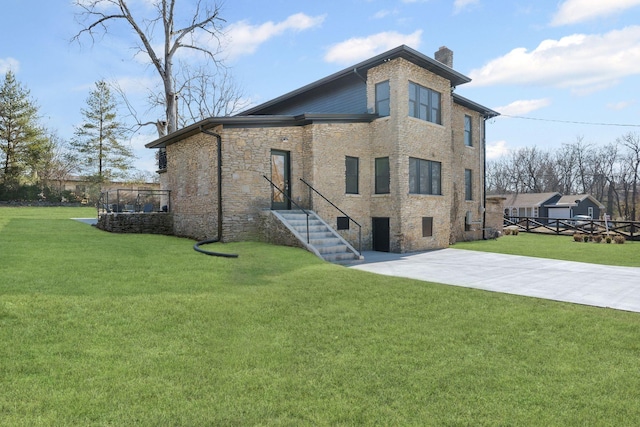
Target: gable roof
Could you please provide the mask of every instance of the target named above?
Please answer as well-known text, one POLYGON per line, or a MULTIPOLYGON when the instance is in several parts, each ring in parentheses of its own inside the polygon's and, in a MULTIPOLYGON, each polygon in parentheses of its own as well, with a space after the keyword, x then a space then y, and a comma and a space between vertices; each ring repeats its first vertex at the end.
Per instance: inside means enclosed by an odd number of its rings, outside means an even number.
POLYGON ((589 200, 601 209, 605 206, 592 196, 588 194, 576 195, 562 195, 557 192, 548 192, 546 193, 520 193, 500 195, 506 199, 504 203, 505 208, 536 207, 560 208, 573 207, 577 206, 582 201, 589 200), (557 200, 553 202, 551 200, 557 197, 557 200))
POLYGON ((368 70, 390 60, 398 58, 402 58, 413 63, 450 81, 453 87, 470 82, 470 78, 456 71, 442 63, 419 52, 405 45, 402 45, 333 74, 259 105, 239 113, 239 116, 261 114, 262 111, 281 103, 285 102, 325 85, 331 84, 345 78, 350 78, 356 76, 363 80, 368 70))
POLYGON ((506 198, 504 205, 506 207, 541 207, 552 198, 561 196, 561 194, 557 192, 550 192, 546 193, 525 193, 507 194, 501 196, 506 198))
POLYGON ((581 202, 588 200, 593 201, 591 202, 600 208, 600 209, 604 209, 605 206, 592 196, 589 194, 584 194, 580 195, 567 195, 563 196, 558 200, 554 206, 561 207, 568 207, 577 206, 581 202))

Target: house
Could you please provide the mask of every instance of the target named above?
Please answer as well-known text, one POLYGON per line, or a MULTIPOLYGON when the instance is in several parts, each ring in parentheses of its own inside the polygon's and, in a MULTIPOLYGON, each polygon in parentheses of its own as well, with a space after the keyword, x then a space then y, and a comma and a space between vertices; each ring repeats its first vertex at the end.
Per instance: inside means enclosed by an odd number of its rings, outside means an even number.
POLYGON ((569 195, 563 196, 552 206, 548 206, 549 218, 571 218, 577 215, 587 215, 593 219, 599 219, 604 212, 605 206, 589 194, 584 194, 580 195, 569 195))
POLYGON ((455 93, 454 89, 471 80, 452 68, 452 52, 444 46, 431 58, 406 46, 400 46, 234 116, 209 118, 153 141, 146 147, 162 150, 160 177, 162 188, 170 191, 175 234, 199 239, 218 238, 224 241, 261 240, 274 242, 293 229, 289 226, 272 231, 274 216, 283 221, 285 211, 313 210, 321 221, 352 246, 368 250, 403 252, 447 247, 450 242, 483 238, 484 216, 485 121, 499 113, 455 93))
POLYGON ((549 206, 554 206, 557 201, 563 196, 557 192, 548 192, 546 193, 519 193, 503 195, 504 199, 504 208, 505 216, 510 218, 521 217, 544 218, 549 217, 549 206))
POLYGON ((588 215, 594 219, 598 219, 604 209, 604 205, 598 201, 592 196, 587 194, 579 195, 562 195, 557 192, 551 192, 547 193, 523 193, 502 195, 505 199, 504 204, 504 210, 505 216, 513 219, 519 217, 544 218, 557 219, 569 219, 576 215, 588 215))

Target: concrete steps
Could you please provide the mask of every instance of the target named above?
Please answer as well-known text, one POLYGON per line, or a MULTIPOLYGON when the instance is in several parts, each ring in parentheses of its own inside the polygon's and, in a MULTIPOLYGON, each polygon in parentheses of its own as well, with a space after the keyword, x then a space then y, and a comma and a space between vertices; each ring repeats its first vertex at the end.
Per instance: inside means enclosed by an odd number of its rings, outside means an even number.
POLYGON ((336 263, 348 263, 348 262, 361 259, 360 254, 334 230, 313 212, 309 210, 308 227, 309 232, 308 236, 309 240, 307 243, 307 216, 303 211, 297 210, 289 210, 285 211, 273 211, 276 216, 287 226, 310 251, 329 262, 336 263))

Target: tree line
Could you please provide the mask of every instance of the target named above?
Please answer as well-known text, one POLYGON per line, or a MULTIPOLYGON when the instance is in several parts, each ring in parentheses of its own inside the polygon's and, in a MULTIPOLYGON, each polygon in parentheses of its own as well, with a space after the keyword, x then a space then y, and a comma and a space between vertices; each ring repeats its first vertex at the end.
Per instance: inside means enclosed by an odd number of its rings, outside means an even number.
POLYGON ((122 22, 133 38, 133 47, 137 53, 143 53, 157 73, 157 87, 149 89, 147 113, 140 117, 124 91, 116 84, 98 81, 89 95, 86 108, 82 109, 83 122, 75 128, 74 137, 66 142, 56 132, 41 125, 37 103, 10 70, 0 88, 0 199, 19 198, 21 190, 39 191, 41 195, 50 190, 51 183, 75 173, 98 186, 105 181, 150 178, 143 173, 133 174, 133 154, 127 139, 145 126, 153 126, 161 136, 208 117, 233 114, 246 107, 248 102, 221 58, 222 19, 220 5, 209 0, 198 0, 181 6, 177 0, 150 0, 143 6, 131 0, 74 0, 72 4, 80 29, 71 40, 80 43, 82 39, 92 42, 110 34, 110 28, 122 22), (177 55, 185 50, 200 54, 200 59, 183 60, 177 55), (126 112, 128 124, 123 123, 118 115, 121 106, 126 112), (162 31, 154 31, 158 23, 162 31))
POLYGON ((606 212, 617 218, 636 221, 637 190, 640 173, 640 134, 629 132, 616 139, 616 141, 602 145, 584 142, 584 137, 577 137, 574 142, 562 144, 557 150, 544 150, 537 147, 523 148, 514 151, 496 160, 487 162, 486 171, 487 194, 558 192, 564 195, 579 194, 590 194, 605 205, 606 212))
POLYGON ((8 71, 0 85, 0 159, 2 166, 0 173, 0 199, 28 199, 54 197, 86 197, 88 194, 72 194, 61 189, 61 183, 73 176, 79 176, 83 179, 98 186, 103 182, 117 180, 143 180, 148 177, 132 175, 134 153, 127 142, 127 129, 117 116, 117 103, 107 83, 103 81, 98 81, 87 99, 87 107, 82 109, 83 122, 75 128, 74 137, 68 141, 60 137, 55 130, 48 129, 42 125, 38 106, 27 88, 17 80, 13 71, 8 71))

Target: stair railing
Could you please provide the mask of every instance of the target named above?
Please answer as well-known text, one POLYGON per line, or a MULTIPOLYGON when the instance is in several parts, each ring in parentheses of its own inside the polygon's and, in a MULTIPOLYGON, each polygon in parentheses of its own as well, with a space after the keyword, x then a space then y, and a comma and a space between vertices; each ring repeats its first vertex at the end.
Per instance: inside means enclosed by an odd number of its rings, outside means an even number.
POLYGON ((302 178, 299 179, 306 185, 314 192, 345 216, 348 220, 352 222, 359 227, 358 232, 358 239, 359 241, 358 246, 358 251, 360 256, 362 252, 362 226, 356 221, 347 214, 341 209, 328 199, 316 189, 302 178))
POLYGON ((306 214, 306 228, 307 244, 310 244, 309 222, 309 218, 310 214, 308 211, 301 207, 294 201, 281 189, 267 177, 264 175, 262 176, 269 182, 272 187, 276 189, 282 194, 294 205, 304 213, 306 214))

